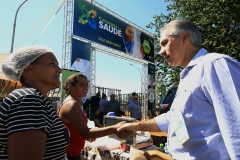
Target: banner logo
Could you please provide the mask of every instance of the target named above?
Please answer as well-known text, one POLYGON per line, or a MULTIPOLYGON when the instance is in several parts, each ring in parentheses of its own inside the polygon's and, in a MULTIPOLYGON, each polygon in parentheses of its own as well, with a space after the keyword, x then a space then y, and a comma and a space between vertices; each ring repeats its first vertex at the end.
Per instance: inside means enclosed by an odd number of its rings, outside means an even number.
POLYGON ((151 49, 149 41, 148 41, 144 39, 143 44, 143 48, 145 53, 149 54, 151 49))
POLYGON ((84 25, 87 23, 92 27, 90 28, 97 29, 97 22, 96 24, 95 19, 97 16, 97 12, 94 10, 93 9, 89 11, 85 8, 85 5, 83 5, 79 4, 79 8, 82 14, 79 18, 78 22, 84 25))

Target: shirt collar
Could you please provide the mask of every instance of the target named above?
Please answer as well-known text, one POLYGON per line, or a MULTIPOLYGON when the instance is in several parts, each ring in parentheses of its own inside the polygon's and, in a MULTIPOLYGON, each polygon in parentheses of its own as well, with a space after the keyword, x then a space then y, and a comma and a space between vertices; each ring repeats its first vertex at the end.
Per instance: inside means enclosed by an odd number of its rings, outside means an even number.
POLYGON ((199 63, 204 55, 208 53, 206 49, 202 48, 201 48, 193 58, 187 66, 186 68, 192 66, 193 66, 199 63))
POLYGON ((192 69, 190 68, 193 68, 193 66, 197 65, 201 60, 204 56, 205 55, 208 53, 206 49, 203 48, 202 47, 192 59, 189 63, 186 68, 184 68, 180 74, 180 77, 181 79, 185 77, 186 76, 188 71, 192 69))

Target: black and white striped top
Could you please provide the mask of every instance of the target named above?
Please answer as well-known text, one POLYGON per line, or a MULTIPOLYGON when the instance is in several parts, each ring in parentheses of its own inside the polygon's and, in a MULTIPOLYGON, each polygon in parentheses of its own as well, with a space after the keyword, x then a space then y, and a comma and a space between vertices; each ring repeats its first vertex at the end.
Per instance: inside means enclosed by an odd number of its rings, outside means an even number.
POLYGON ((69 134, 67 128, 63 124, 49 102, 38 90, 31 88, 23 88, 21 89, 17 89, 10 93, 5 99, 0 107, 0 160, 8 159, 7 152, 7 139, 9 135, 20 131, 29 130, 45 129, 47 136, 46 146, 45 153, 45 159, 53 160, 54 159, 59 159, 57 160, 65 159, 65 155, 66 149, 69 143, 69 134))

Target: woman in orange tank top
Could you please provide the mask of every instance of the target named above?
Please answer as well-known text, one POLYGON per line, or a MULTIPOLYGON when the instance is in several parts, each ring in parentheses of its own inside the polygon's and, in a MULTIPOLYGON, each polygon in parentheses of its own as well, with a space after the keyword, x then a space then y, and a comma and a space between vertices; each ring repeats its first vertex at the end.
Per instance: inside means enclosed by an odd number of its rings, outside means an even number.
POLYGON ((125 131, 123 132, 117 132, 117 128, 118 128, 125 122, 121 122, 115 125, 107 127, 101 128, 88 128, 87 123, 88 120, 85 114, 82 109, 82 98, 87 96, 86 95, 88 90, 88 82, 86 77, 82 74, 75 74, 71 76, 70 76, 64 85, 64 91, 66 92, 67 96, 67 97, 62 104, 59 110, 58 114, 60 118, 65 125, 68 129, 70 133, 70 143, 68 147, 66 152, 68 159, 69 160, 79 160, 81 151, 83 149, 85 142, 86 139, 92 139, 104 136, 111 134, 116 134, 119 138, 123 138, 127 136, 132 133, 130 133, 125 131))

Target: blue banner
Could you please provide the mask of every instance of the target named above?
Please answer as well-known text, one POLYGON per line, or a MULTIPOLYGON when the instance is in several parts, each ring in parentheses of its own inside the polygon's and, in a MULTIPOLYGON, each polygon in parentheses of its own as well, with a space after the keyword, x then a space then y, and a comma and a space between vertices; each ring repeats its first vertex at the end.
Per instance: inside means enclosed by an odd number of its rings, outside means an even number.
POLYGON ((74 13, 73 30, 73 34, 80 37, 84 38, 109 47, 134 56, 138 58, 146 60, 152 62, 154 61, 154 42, 153 38, 133 27, 95 6, 88 2, 84 0, 74 0, 74 13))
MULTIPOLYGON (((81 73, 85 75, 87 78, 90 83, 90 68, 91 64, 90 61, 91 45, 88 43, 83 42, 75 39, 72 39, 72 48, 71 61, 71 65, 70 69, 81 73)), ((89 84, 89 89, 87 94, 86 97, 86 98, 90 98, 90 86, 89 84)))
POLYGON ((71 65, 70 69, 73 70, 78 71, 84 74, 88 79, 90 82, 90 59, 91 45, 88 43, 83 42, 78 40, 72 39, 72 50, 71 61, 71 65))

